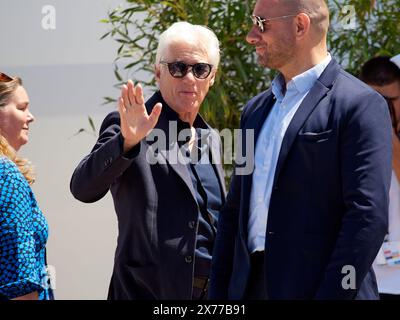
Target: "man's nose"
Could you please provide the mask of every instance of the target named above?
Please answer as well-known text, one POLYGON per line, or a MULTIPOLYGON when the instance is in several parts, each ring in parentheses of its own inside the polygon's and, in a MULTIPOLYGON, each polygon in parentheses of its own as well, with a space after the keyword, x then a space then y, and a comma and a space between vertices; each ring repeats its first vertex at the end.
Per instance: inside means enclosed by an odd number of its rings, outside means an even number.
POLYGON ((246 41, 250 44, 252 45, 256 44, 259 40, 260 36, 258 28, 256 26, 252 26, 252 27, 248 33, 246 37, 246 41))
POLYGON ((195 81, 196 80, 194 75, 192 67, 191 69, 190 67, 186 74, 183 78, 185 80, 191 81, 195 81))

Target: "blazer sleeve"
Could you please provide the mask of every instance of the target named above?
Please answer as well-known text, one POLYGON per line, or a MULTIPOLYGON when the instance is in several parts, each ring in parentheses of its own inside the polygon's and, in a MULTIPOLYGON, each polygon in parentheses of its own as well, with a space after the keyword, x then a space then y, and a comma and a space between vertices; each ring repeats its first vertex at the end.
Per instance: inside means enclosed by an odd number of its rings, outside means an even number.
POLYGON ((354 299, 374 260, 382 243, 388 227, 388 192, 390 184, 392 149, 392 134, 390 118, 386 103, 377 93, 371 93, 358 100, 362 100, 346 114, 341 136, 338 152, 340 152, 342 188, 345 209, 339 234, 333 253, 325 270, 324 276, 315 297, 319 299, 354 299), (351 280, 345 276, 351 276, 351 270, 355 270, 355 287, 351 287, 351 280))
MULTIPOLYGON (((219 215, 218 221, 216 238, 213 251, 210 280, 209 299, 216 300, 228 300, 228 290, 233 268, 235 245, 235 241, 238 233, 239 227, 240 197, 241 199, 241 176, 236 175, 236 163, 235 165, 235 169, 231 179, 230 186, 226 201, 219 215)), ((245 124, 245 116, 247 108, 246 107, 241 117, 241 125, 242 131, 245 124)))
POLYGON ((106 194, 113 183, 131 164, 140 151, 142 142, 137 145, 127 153, 123 155, 123 138, 120 127, 120 120, 118 112, 112 112, 104 120, 101 126, 98 140, 95 145, 90 154, 85 157, 78 165, 73 174, 70 183, 70 190, 74 197, 80 201, 89 203, 94 202, 102 198, 106 194))
POLYGON ((41 292, 43 290, 40 271, 37 267, 35 241, 31 225, 33 223, 30 218, 29 190, 23 186, 27 183, 26 182, 16 166, 7 160, 1 159, 0 162, 0 267, 0 295, 7 299, 11 299, 28 294, 35 291, 41 292))

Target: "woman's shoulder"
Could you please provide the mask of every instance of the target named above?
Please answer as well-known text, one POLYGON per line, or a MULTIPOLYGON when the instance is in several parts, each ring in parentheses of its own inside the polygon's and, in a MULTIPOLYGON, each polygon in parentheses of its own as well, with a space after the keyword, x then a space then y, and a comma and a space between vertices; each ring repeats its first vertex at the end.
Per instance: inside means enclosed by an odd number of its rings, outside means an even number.
POLYGON ((0 212, 4 205, 11 202, 19 203, 20 204, 24 202, 31 201, 32 204, 33 193, 27 181, 23 175, 20 171, 17 165, 10 159, 4 156, 0 156, 0 212))
POLYGON ((19 179, 23 178, 22 174, 17 166, 12 160, 5 156, 0 156, 0 179, 4 180, 7 176, 7 180, 11 178, 12 180, 16 179, 20 180, 19 179))
POLYGON ((20 173, 20 172, 17 165, 9 158, 5 156, 1 155, 0 156, 0 173, 20 173))
POLYGON ((5 156, 1 155, 0 156, 0 173, 6 173, 15 171, 15 169, 18 170, 17 166, 16 165, 12 160, 5 156))

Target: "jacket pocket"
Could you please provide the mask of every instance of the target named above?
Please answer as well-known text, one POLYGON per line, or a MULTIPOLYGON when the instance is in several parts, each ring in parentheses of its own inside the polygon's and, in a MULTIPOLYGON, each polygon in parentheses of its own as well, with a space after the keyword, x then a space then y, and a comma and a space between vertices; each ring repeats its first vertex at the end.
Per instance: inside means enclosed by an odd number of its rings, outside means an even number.
POLYGON ((327 141, 330 137, 332 133, 332 129, 330 130, 329 130, 321 132, 300 132, 297 137, 302 140, 306 141, 315 142, 317 143, 327 141))

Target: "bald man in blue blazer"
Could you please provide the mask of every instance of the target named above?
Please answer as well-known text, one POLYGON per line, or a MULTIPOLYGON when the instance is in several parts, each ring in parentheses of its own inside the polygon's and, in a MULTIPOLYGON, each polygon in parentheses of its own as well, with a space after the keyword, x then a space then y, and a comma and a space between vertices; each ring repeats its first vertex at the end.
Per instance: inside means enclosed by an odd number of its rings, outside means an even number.
MULTIPOLYGON (((280 71, 270 89, 251 99, 244 109, 241 119, 241 130, 253 130, 255 137, 255 149, 246 155, 247 162, 254 162, 254 170, 249 174, 243 174, 238 165, 232 180, 226 204, 219 216, 217 237, 213 255, 210 290, 210 299, 379 299, 376 282, 371 266, 387 232, 388 194, 391 172, 391 124, 388 109, 384 99, 357 79, 343 70, 327 51, 326 38, 329 22, 329 12, 324 0, 291 1, 257 0, 252 16, 253 26, 247 37, 248 42, 255 46, 260 65, 280 71)), ((246 150, 244 139, 242 149, 246 150)))

